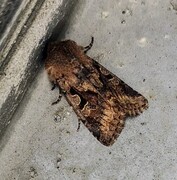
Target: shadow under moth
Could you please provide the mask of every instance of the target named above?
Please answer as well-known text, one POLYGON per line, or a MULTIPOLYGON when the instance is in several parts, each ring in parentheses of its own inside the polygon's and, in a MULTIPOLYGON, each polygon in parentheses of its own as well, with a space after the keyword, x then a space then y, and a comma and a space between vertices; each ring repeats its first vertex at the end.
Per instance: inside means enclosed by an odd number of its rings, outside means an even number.
POLYGON ((79 121, 82 121, 83 123, 96 138, 104 145, 109 146, 113 144, 121 132, 124 127, 126 117, 139 115, 143 110, 148 108, 148 103, 147 99, 140 94, 134 90, 120 79, 96 61, 86 55, 87 51, 92 47, 93 43, 93 36, 92 41, 88 46, 84 47, 77 45, 75 41, 69 40, 49 44, 48 49, 47 57, 45 61, 45 67, 49 76, 49 78, 54 85, 59 87, 59 97, 57 101, 52 104, 58 103, 61 98, 61 93, 63 93, 69 103, 73 108, 78 117, 79 121))

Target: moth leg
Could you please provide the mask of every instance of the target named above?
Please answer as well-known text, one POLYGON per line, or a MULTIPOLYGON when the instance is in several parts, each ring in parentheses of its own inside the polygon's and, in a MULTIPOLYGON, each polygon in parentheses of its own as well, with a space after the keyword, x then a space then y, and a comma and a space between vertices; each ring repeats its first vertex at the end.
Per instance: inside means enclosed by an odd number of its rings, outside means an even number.
POLYGON ((56 104, 60 101, 62 96, 60 87, 58 87, 59 89, 59 94, 58 98, 54 103, 53 101, 52 105, 56 104))
POLYGON ((88 50, 90 50, 93 45, 94 39, 94 37, 91 37, 91 41, 89 45, 85 47, 84 48, 84 53, 86 54, 88 50))
POLYGON ((52 86, 51 90, 54 90, 56 87, 58 79, 55 80, 57 81, 52 81, 53 88, 52 86))
POLYGON ((51 89, 52 91, 56 88, 56 84, 55 83, 51 83, 53 84, 51 89))
POLYGON ((81 119, 78 119, 78 124, 77 133, 79 131, 81 122, 81 119))

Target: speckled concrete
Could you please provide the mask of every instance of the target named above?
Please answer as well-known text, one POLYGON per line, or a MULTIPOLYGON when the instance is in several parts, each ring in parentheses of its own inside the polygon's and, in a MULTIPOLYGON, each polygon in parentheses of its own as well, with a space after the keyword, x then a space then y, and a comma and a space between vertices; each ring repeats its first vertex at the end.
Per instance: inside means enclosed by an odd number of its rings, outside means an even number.
POLYGON ((118 139, 112 147, 105 147, 98 142, 86 128, 82 124, 79 132, 76 131, 78 123, 77 118, 72 109, 63 97, 59 104, 51 107, 51 103, 58 97, 58 90, 50 91, 51 86, 49 82, 45 71, 42 69, 29 89, 24 99, 13 118, 13 124, 11 124, 1 143, 0 162, 1 160, 0 173, 1 179, 17 179, 56 180, 60 179, 95 180, 123 180, 127 179, 140 180, 144 179, 149 180, 173 180, 177 179, 177 123, 176 119, 177 99, 177 63, 176 59, 177 37, 177 14, 175 1, 159 0, 140 1, 132 0, 116 1, 98 0, 82 1, 80 0, 72 15, 71 23, 68 24, 68 28, 62 38, 73 39, 84 46, 88 44, 91 36, 95 36, 95 42, 93 47, 89 54, 136 90, 142 93, 149 101, 149 109, 140 116, 126 121, 126 126, 118 139), (57 121, 53 120, 57 117, 57 121))

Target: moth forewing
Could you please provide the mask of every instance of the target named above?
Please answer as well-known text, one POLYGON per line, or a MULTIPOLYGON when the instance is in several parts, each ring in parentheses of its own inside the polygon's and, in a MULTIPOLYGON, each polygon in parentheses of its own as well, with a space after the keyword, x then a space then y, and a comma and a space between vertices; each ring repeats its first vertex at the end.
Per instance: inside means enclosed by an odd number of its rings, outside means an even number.
POLYGON ((64 93, 69 103, 73 108, 78 117, 93 134, 101 143, 107 146, 112 145, 121 132, 124 127, 126 117, 139 115, 143 110, 148 108, 148 103, 147 99, 140 94, 125 83, 119 78, 97 62, 86 55, 86 52, 90 49, 93 44, 93 37, 90 45, 85 47, 79 46, 74 41, 70 40, 62 41, 57 43, 53 43, 48 50, 48 55, 45 61, 45 67, 48 73, 50 79, 53 83, 57 84, 64 93))

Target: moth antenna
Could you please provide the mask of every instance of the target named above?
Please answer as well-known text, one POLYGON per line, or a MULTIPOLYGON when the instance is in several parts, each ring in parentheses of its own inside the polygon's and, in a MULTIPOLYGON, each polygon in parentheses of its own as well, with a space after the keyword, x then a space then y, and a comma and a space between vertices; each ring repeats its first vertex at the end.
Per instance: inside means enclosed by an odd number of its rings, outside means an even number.
POLYGON ((88 53, 86 52, 91 49, 93 45, 94 39, 93 35, 91 38, 91 41, 89 45, 85 47, 84 48, 84 53, 88 53))

